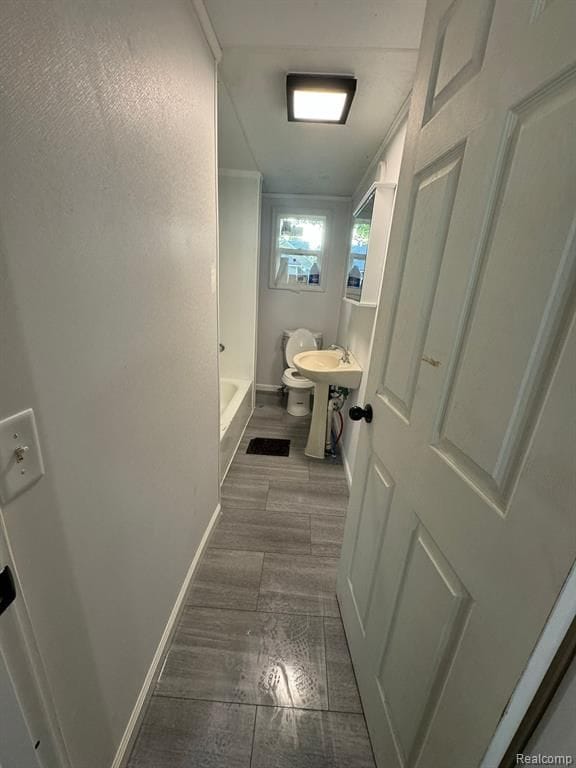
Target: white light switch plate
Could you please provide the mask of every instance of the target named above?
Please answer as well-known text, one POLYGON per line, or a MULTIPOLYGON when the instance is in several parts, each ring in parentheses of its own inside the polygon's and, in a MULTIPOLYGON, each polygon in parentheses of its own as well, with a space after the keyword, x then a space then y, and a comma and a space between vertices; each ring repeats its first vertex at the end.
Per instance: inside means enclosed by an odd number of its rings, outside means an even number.
POLYGON ((5 505, 38 481, 45 473, 33 410, 28 409, 5 419, 0 422, 0 501, 5 505))

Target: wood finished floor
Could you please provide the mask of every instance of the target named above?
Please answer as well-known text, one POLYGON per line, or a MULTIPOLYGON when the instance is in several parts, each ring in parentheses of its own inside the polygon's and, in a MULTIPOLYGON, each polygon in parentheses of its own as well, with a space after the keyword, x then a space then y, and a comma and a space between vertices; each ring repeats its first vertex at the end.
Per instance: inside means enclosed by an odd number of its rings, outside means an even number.
POLYGON ((290 417, 274 395, 259 396, 257 406, 222 488, 222 514, 191 585, 186 604, 128 764, 128 768, 375 768, 335 593, 336 570, 342 542, 348 495, 341 461, 314 461, 303 454, 310 420, 290 417), (250 437, 290 438, 290 456, 274 457, 245 454, 250 437))

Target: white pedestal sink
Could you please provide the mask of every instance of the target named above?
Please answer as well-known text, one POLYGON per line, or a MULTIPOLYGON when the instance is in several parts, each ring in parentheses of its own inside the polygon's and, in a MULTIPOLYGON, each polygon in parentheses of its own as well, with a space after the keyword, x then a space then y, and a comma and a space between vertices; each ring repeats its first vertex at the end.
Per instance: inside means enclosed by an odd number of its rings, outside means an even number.
POLYGON ((355 389, 359 387, 363 370, 350 352, 348 362, 343 361, 343 352, 339 350, 315 350, 301 353, 294 356, 294 365, 302 375, 314 382, 315 386, 314 395, 314 404, 311 425, 305 452, 307 456, 324 460, 325 453, 326 425, 329 389, 330 385, 340 386, 355 389))

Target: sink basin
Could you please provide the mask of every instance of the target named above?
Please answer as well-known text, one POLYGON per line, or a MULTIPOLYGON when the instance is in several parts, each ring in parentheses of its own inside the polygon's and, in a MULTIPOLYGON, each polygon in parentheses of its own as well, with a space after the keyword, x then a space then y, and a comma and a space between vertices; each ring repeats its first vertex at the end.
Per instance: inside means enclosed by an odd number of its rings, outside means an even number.
POLYGON ((295 366, 302 375, 314 382, 339 386, 355 389, 359 387, 361 381, 362 369, 354 357, 350 353, 350 363, 342 363, 342 350, 312 350, 295 355, 293 361, 295 366))
POLYGON ((314 404, 310 430, 305 450, 305 455, 319 459, 324 459, 326 446, 330 431, 327 422, 327 410, 330 385, 345 387, 355 389, 359 387, 362 375, 362 369, 354 357, 350 353, 350 362, 346 363, 342 361, 342 350, 314 350, 299 353, 294 356, 293 363, 300 373, 315 384, 314 404))

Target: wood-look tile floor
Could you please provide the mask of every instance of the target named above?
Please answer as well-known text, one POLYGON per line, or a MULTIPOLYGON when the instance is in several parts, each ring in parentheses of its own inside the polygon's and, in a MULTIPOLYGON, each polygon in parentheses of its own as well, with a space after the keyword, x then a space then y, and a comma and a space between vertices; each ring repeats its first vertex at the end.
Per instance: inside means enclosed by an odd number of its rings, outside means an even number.
POLYGON ((128 764, 132 768, 374 768, 374 762, 335 593, 336 570, 342 542, 348 494, 343 468, 339 460, 315 461, 303 455, 310 420, 290 417, 274 395, 259 396, 257 406, 222 488, 222 513, 187 596, 187 601, 128 764), (291 439, 290 456, 276 457, 245 454, 249 439, 258 436, 291 439))

